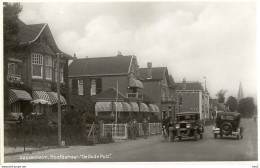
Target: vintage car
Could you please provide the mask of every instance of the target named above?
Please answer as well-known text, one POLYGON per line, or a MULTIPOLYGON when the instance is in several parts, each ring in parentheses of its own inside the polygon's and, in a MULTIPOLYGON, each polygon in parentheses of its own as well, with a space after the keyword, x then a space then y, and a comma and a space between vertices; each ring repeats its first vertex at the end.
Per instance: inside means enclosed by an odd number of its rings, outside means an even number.
POLYGON ((213 132, 215 140, 219 134, 220 138, 224 137, 223 136, 223 135, 228 136, 235 136, 237 139, 238 140, 241 138, 243 138, 244 131, 244 127, 241 127, 240 124, 240 113, 234 112, 218 112, 216 117, 215 124, 213 127, 213 132))
POLYGON ((198 112, 182 112, 177 114, 176 115, 176 119, 172 127, 170 127, 170 135, 171 141, 174 141, 175 137, 178 137, 179 140, 182 140, 182 138, 187 137, 192 137, 197 141, 199 136, 201 140, 203 138, 204 126, 203 122, 200 119, 200 113, 198 112))

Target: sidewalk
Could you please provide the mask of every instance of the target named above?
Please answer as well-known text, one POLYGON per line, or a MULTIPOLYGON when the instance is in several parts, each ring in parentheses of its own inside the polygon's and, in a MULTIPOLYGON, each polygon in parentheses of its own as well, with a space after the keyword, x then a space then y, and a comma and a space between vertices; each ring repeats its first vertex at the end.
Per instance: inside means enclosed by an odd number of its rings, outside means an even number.
MULTIPOLYGON (((7 156, 20 154, 25 153, 31 153, 36 151, 40 151, 50 149, 54 149, 59 148, 59 147, 55 146, 56 147, 50 147, 46 146, 42 147, 26 147, 24 152, 24 147, 19 146, 15 148, 13 147, 6 147, 5 145, 4 150, 4 155, 7 156)), ((67 148, 66 146, 65 146, 63 147, 60 148, 67 148)))

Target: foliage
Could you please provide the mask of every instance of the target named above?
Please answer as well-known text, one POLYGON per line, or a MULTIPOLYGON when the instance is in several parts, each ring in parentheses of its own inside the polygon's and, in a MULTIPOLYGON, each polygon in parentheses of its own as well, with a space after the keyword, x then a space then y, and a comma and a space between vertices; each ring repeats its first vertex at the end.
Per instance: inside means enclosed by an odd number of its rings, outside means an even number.
POLYGON ((224 103, 225 101, 225 95, 227 91, 222 89, 215 95, 218 97, 219 103, 224 103))
POLYGON ((252 117, 254 115, 254 111, 256 107, 254 103, 254 99, 251 97, 247 97, 245 98, 244 98, 239 101, 238 108, 238 112, 241 113, 242 116, 245 117, 252 117))
POLYGON ((227 101, 226 103, 229 107, 229 109, 232 113, 233 112, 237 109, 237 99, 235 97, 231 96, 230 96, 227 101))

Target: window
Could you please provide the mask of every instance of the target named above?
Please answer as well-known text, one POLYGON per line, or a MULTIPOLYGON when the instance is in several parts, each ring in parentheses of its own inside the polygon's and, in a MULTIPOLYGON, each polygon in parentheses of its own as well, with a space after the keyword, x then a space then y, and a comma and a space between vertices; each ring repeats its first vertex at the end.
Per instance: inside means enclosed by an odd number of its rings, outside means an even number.
POLYGON ((50 79, 51 81, 52 77, 52 57, 48 56, 46 56, 45 59, 45 71, 46 79, 50 79))
POLYGON ((32 54, 32 61, 31 59, 32 63, 32 77, 35 78, 41 78, 44 76, 42 76, 43 60, 43 55, 41 54, 32 54))
MULTIPOLYGON (((64 64, 62 63, 60 63, 60 82, 64 82, 63 73, 64 68, 64 64)), ((57 83, 58 73, 57 60, 55 60, 54 65, 55 63, 54 67, 55 65, 55 80, 57 83)))
POLYGON ((19 63, 8 63, 8 75, 18 77, 20 78, 21 76, 21 67, 19 63))
POLYGON ((84 92, 83 87, 83 80, 78 80, 78 95, 84 95, 83 90, 84 92))
POLYGON ((96 95, 96 81, 97 80, 93 79, 91 81, 91 96, 94 95, 96 95))

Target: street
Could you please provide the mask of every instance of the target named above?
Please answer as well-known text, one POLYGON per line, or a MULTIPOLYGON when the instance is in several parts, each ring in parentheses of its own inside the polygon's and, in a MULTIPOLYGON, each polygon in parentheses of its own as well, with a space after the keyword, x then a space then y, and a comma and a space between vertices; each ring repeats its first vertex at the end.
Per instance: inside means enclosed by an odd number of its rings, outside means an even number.
POLYGON ((182 141, 176 140, 173 142, 162 142, 161 134, 148 137, 148 139, 128 140, 124 140, 109 144, 98 144, 94 146, 72 146, 68 148, 56 149, 52 149, 35 152, 31 154, 26 153, 21 155, 5 156, 5 162, 56 162, 60 161, 65 162, 98 162, 102 161, 109 162, 126 162, 124 161, 133 162, 164 161, 252 161, 257 160, 258 156, 257 148, 257 123, 254 123, 253 119, 241 119, 242 124, 245 128, 244 139, 238 140, 234 137, 227 137, 215 139, 213 137, 212 130, 212 126, 206 126, 205 129, 204 138, 197 141, 190 139, 183 139, 182 141))

